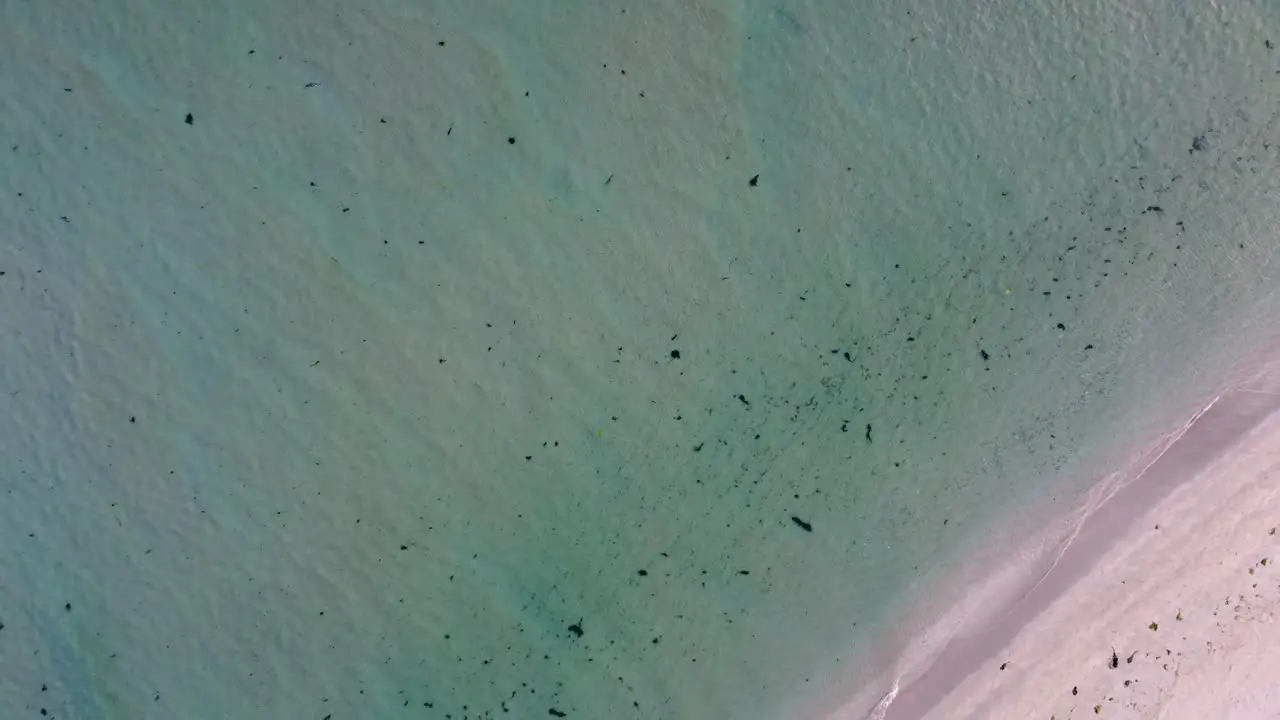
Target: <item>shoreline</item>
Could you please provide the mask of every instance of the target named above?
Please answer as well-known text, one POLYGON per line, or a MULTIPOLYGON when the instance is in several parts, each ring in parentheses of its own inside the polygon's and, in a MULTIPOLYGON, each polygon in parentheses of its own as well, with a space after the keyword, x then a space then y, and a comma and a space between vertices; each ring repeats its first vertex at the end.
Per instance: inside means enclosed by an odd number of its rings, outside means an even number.
MULTIPOLYGON (((880 652, 874 653, 888 670, 844 690, 842 706, 812 714, 829 720, 951 720, 953 699, 973 694, 973 686, 993 673, 1004 674, 1002 656, 1025 635, 1036 635, 1046 613, 1093 576, 1110 556, 1125 553, 1145 517, 1165 511, 1173 496, 1187 493, 1206 497, 1203 507, 1210 508, 1218 486, 1210 483, 1220 467, 1235 463, 1242 449, 1268 434, 1280 435, 1280 375, 1261 372, 1245 383, 1234 384, 1174 431, 1161 438, 1127 470, 1100 481, 1066 517, 1053 518, 1009 553, 988 553, 975 567, 981 571, 975 575, 957 574, 970 582, 951 585, 949 596, 962 598, 957 607, 925 626, 925 632, 911 639, 891 631, 880 652)), ((902 627, 922 627, 919 607, 902 627)), ((988 708, 989 717, 1005 717, 988 708)))
POLYGON ((1044 574, 1023 597, 1002 613, 998 621, 949 643, 924 675, 902 689, 883 714, 883 720, 910 720, 931 714, 954 689, 983 667, 997 661, 998 654, 1075 584, 1088 575, 1107 552, 1126 539, 1142 518, 1177 489, 1204 476, 1213 465, 1236 449, 1280 409, 1280 398, 1250 393, 1219 397, 1188 424, 1185 431, 1140 474, 1109 493, 1081 522, 1072 538, 1044 574))

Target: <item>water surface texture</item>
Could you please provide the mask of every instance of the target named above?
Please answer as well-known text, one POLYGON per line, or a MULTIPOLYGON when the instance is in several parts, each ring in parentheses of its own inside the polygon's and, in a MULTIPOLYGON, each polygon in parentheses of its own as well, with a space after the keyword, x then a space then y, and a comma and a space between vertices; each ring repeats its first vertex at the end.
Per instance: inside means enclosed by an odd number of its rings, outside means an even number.
POLYGON ((789 718, 854 678, 876 674, 885 635, 915 607, 943 604, 948 569, 1085 491, 1279 345, 1280 7, 1277 3, 751 2, 67 2, 0 1, 0 456, 0 716, 75 718, 789 718))

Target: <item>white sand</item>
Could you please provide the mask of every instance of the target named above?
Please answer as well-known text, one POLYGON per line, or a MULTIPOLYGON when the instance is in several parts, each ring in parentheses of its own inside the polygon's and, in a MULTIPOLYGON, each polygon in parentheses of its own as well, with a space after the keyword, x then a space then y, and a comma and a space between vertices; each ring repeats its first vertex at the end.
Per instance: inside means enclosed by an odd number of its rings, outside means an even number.
POLYGON ((987 626, 952 643, 940 662, 873 712, 872 717, 945 719, 1110 717, 1115 718, 1280 718, 1280 630, 1274 622, 1280 611, 1280 576, 1275 565, 1280 547, 1280 416, 1272 415, 1241 438, 1229 429, 1233 418, 1243 423, 1276 400, 1270 393, 1235 393, 1170 447, 1142 478, 1112 494, 1080 525, 1081 533, 1037 587, 987 626), (1216 454, 1206 467, 1143 513, 1130 490, 1166 482, 1179 470, 1216 454), (1108 548, 1091 562, 1087 544, 1108 548), (1109 512, 1101 526, 1092 521, 1109 512))
POLYGON ((1144 515, 1143 523, 1120 542, 1087 577, 1075 584, 1001 652, 998 661, 972 675, 927 717, 1073 717, 1092 714, 1097 706, 1106 717, 1280 717, 1280 630, 1274 623, 1280 604, 1280 586, 1273 563, 1280 552, 1280 539, 1274 535, 1280 514, 1280 424, 1273 420, 1232 455, 1144 515), (1119 667, 1110 667, 1112 649, 1119 655, 1119 667))
POLYGON ((987 667, 972 675, 926 718, 1070 718, 1095 714, 1116 718, 1280 718, 1280 630, 1274 622, 1280 609, 1280 582, 1274 562, 1280 553, 1280 538, 1274 532, 1280 521, 1280 422, 1272 420, 1229 456, 1147 513, 1139 527, 1126 535, 1087 576, 1074 585, 1035 620, 987 667), (1109 667, 1113 649, 1119 659, 1119 667, 1109 667))

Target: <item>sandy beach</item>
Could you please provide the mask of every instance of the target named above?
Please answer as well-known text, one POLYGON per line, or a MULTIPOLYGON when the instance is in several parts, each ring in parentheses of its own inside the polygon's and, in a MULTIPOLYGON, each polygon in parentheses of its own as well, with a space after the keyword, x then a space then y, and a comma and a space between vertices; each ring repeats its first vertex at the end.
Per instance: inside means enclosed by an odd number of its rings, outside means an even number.
POLYGON ((1193 418, 1135 475, 1099 491, 1082 510, 1066 539, 1029 570, 1031 587, 1003 595, 1000 606, 973 626, 959 628, 923 671, 895 678, 893 689, 868 713, 865 698, 828 716, 833 720, 907 720, 1060 719, 1084 717, 1186 719, 1213 717, 1258 720, 1280 717, 1280 577, 1275 566, 1280 546, 1280 395, 1265 379, 1225 393, 1193 418))
POLYGON ((1139 499, 1129 505, 1119 492, 1082 524, 1079 535, 1045 579, 986 635, 971 641, 968 654, 944 657, 938 678, 922 678, 919 683, 961 681, 927 713, 917 712, 939 693, 903 691, 885 718, 1072 718, 1094 714, 1117 718, 1280 718, 1280 640, 1280 579, 1273 564, 1280 550, 1280 419, 1272 415, 1252 429, 1259 411, 1271 413, 1277 397, 1242 394, 1221 400, 1187 435, 1147 472, 1172 477, 1185 473, 1197 476, 1147 509, 1139 499), (1223 428, 1235 420, 1244 421, 1245 438, 1236 437, 1242 428, 1223 428))

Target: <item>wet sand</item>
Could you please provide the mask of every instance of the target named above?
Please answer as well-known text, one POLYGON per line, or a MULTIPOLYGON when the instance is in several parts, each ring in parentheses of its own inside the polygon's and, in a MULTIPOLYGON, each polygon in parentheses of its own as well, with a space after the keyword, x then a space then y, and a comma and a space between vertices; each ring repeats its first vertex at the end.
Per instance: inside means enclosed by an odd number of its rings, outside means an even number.
MULTIPOLYGON (((917 679, 900 679, 898 690, 887 695, 869 716, 884 720, 973 718, 1074 717, 1084 713, 1115 717, 1203 717, 1276 718, 1280 700, 1275 683, 1255 684, 1248 694, 1223 690, 1280 669, 1276 629, 1271 624, 1280 609, 1280 594, 1272 563, 1280 545, 1274 531, 1280 517, 1280 397, 1269 387, 1227 392, 1186 424, 1138 475, 1103 491, 1085 508, 1075 532, 1028 580, 1028 588, 985 623, 956 635, 917 679), (1191 673, 1205 679, 1192 685, 1183 679, 1191 673)), ((865 709, 846 707, 832 718, 865 716, 865 709)))

